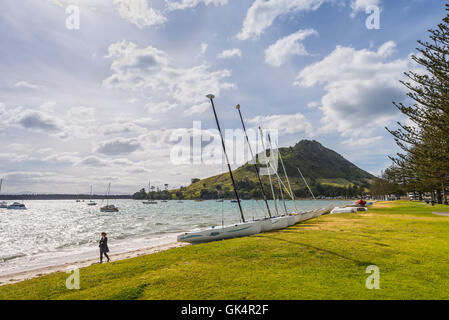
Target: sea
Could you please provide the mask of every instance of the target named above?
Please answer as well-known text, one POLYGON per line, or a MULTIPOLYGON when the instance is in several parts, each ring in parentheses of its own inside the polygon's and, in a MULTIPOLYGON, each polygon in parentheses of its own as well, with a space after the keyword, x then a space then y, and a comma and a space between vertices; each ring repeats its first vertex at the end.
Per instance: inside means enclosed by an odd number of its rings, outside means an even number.
MULTIPOLYGON (((27 210, 14 210, 0 209, 0 276, 29 270, 75 262, 98 257, 98 243, 101 232, 106 232, 111 253, 122 253, 176 242, 177 235, 186 232, 214 226, 229 225, 240 221, 239 205, 228 200, 221 202, 210 200, 198 202, 192 200, 160 202, 153 204, 145 204, 141 201, 129 200, 119 200, 109 202, 119 208, 119 212, 111 213, 100 212, 101 199, 96 206, 88 206, 88 202, 77 202, 73 200, 41 201, 24 201, 27 210)), ((350 203, 350 201, 328 200, 297 200, 296 203, 292 201, 284 201, 288 211, 293 212, 297 208, 299 212, 328 206, 329 204, 342 205, 350 203)), ((247 221, 267 216, 267 211, 263 200, 242 200, 241 204, 247 221)), ((283 202, 277 202, 279 212, 283 213, 285 210, 283 202)), ((270 209, 275 212, 275 201, 269 201, 270 209)))

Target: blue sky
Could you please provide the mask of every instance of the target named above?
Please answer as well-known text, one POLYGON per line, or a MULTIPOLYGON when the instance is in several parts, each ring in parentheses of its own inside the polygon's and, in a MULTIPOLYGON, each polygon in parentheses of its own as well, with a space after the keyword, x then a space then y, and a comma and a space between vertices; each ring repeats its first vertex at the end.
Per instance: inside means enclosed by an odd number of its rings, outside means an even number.
POLYGON ((4 192, 87 192, 92 183, 96 192, 103 193, 109 180, 113 185, 113 192, 132 192, 145 185, 149 176, 157 186, 167 182, 172 186, 187 185, 192 177, 205 177, 222 171, 222 165, 175 165, 169 161, 173 145, 169 137, 175 131, 189 136, 194 121, 201 121, 202 128, 208 131, 215 128, 211 111, 203 94, 214 92, 219 115, 225 128, 241 128, 234 106, 239 102, 249 127, 260 125, 279 130, 279 143, 283 146, 292 145, 302 139, 313 139, 338 152, 363 169, 376 174, 389 165, 388 155, 398 150, 384 127, 402 119, 390 102, 404 100, 405 92, 398 82, 404 72, 417 67, 408 59, 417 46, 416 40, 427 38, 427 30, 436 26, 445 15, 443 1, 377 0, 110 0, 27 0, 21 1, 3 0, 0 15, 0 134, 1 138, 0 175, 5 178, 4 192), (376 4, 380 9, 380 30, 371 30, 365 27, 365 7, 376 4), (80 29, 72 31, 66 27, 68 5, 76 5, 80 11, 80 29))

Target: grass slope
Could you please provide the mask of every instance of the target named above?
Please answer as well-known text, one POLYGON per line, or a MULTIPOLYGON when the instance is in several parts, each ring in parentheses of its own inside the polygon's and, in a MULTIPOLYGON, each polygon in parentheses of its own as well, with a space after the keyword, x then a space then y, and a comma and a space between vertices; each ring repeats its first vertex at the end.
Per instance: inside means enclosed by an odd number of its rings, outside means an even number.
POLYGON ((284 230, 249 237, 174 249, 156 254, 81 269, 81 290, 68 291, 65 287, 66 273, 58 273, 12 285, 0 287, 0 299, 448 299, 449 292, 449 217, 433 215, 432 211, 448 211, 447 207, 439 206, 431 208, 419 203, 401 202, 379 203, 367 213, 325 216, 284 230), (380 268, 380 290, 369 290, 365 288, 366 267, 374 264, 380 268))

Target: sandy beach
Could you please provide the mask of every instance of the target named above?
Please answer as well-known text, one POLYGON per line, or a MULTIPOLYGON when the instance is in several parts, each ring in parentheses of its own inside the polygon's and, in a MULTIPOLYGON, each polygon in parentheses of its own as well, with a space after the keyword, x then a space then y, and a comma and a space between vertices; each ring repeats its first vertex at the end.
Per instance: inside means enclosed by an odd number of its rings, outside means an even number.
MULTIPOLYGON (((4 275, 0 275, 0 286, 11 284, 58 272, 65 272, 68 267, 77 266, 75 267, 81 268, 89 266, 100 262, 98 258, 96 259, 90 259, 81 261, 62 264, 54 266, 51 266, 4 275)), ((175 242, 171 243, 165 244, 127 252, 114 254, 110 254, 111 261, 117 261, 160 252, 173 248, 182 247, 190 244, 184 243, 175 242)))

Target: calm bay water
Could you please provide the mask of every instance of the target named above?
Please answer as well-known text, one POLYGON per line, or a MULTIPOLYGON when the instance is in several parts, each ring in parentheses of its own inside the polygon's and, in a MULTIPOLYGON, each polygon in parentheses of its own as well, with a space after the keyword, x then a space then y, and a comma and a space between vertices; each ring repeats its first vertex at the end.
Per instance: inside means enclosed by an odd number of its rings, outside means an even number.
MULTIPOLYGON (((238 204, 225 200, 222 204, 213 200, 200 202, 186 201, 179 203, 175 200, 149 205, 140 201, 126 200, 112 201, 121 210, 116 213, 103 213, 99 210, 101 201, 95 206, 91 207, 85 202, 71 201, 25 201, 28 210, 22 211, 0 209, 0 275, 98 257, 99 234, 103 231, 107 232, 111 253, 119 253, 175 242, 178 234, 184 232, 211 226, 239 222, 238 204)), ((242 201, 242 206, 247 220, 264 217, 266 213, 264 201, 242 201)), ((327 206, 331 203, 342 205, 350 202, 319 200, 315 201, 301 200, 296 201, 299 212, 327 206)), ((293 201, 286 201, 289 210, 294 211, 293 201)), ((270 205, 274 212, 274 205, 271 200, 270 205)), ((278 203, 279 211, 284 207, 278 203)))

